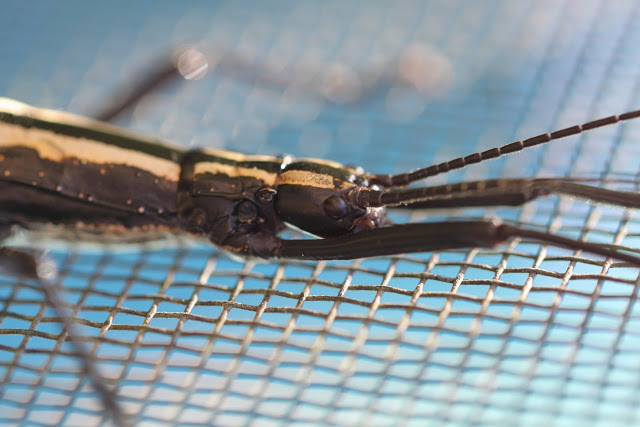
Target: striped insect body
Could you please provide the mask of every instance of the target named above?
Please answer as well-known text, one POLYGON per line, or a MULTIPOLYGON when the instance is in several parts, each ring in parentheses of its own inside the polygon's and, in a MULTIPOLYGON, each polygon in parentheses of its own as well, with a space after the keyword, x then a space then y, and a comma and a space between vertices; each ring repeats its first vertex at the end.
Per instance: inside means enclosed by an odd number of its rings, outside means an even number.
MULTIPOLYGON (((369 174, 360 169, 325 160, 241 154, 222 150, 186 150, 149 138, 142 137, 105 123, 61 112, 40 109, 7 99, 0 99, 0 233, 5 237, 16 225, 30 230, 50 225, 71 232, 74 239, 83 231, 97 239, 107 236, 183 232, 203 238, 237 255, 267 258, 342 259, 479 246, 491 247, 515 237, 524 237, 575 250, 583 250, 640 265, 640 257, 610 246, 575 240, 549 233, 502 223, 499 219, 394 225, 386 217, 387 208, 430 208, 508 205, 516 206, 546 194, 561 194, 634 208, 640 207, 640 195, 593 186, 584 180, 568 178, 527 179, 502 179, 416 188, 406 186, 424 178, 493 157, 639 116, 637 111, 542 135, 411 172, 397 175, 369 174), (278 234, 290 225, 322 239, 282 240, 278 234)), ((2 258, 18 260, 17 251, 5 251, 2 258)), ((24 274, 37 276, 37 271, 24 267, 24 274)))

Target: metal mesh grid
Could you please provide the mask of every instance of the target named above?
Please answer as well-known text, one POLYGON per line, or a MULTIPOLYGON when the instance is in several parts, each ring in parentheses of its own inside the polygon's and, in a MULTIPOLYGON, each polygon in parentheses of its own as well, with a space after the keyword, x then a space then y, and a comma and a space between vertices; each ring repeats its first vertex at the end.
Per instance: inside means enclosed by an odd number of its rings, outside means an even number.
MULTIPOLYGON (((97 366, 114 388, 126 412, 139 424, 180 423, 247 424, 315 423, 396 425, 522 423, 636 424, 639 417, 638 270, 619 264, 519 239, 495 250, 454 251, 348 262, 260 264, 234 261, 206 246, 79 249, 72 246, 53 248, 64 299, 97 366)), ((336 63, 359 69, 394 59, 408 46, 419 42, 440 52, 456 73, 445 93, 415 95, 381 83, 368 98, 341 105, 313 95, 216 74, 196 83, 176 86, 149 97, 124 126, 189 145, 223 146, 246 152, 316 156, 360 164, 372 172, 403 171, 605 115, 638 108, 640 22, 635 1, 447 2, 405 2, 393 7, 385 3, 302 2, 292 6, 268 2, 248 7, 232 2, 176 2, 25 4, 4 3, 0 22, 0 93, 32 104, 83 113, 169 48, 185 40, 204 40, 261 61, 298 65, 336 63)), ((65 340, 57 315, 46 305, 40 288, 22 280, 0 277, 0 421, 7 424, 97 424, 105 420, 101 404, 65 340)), ((639 123, 628 123, 429 180, 429 184, 504 176, 544 176, 637 177, 639 123)), ((413 213, 403 219, 417 220, 494 215, 588 240, 640 247, 638 213, 552 197, 523 207, 413 213)))

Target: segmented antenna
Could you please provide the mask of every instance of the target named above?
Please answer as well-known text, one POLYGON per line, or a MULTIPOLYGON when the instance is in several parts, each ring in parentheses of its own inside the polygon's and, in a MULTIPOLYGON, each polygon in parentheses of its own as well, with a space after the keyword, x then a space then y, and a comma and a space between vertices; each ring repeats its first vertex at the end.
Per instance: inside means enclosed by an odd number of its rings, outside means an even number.
POLYGON ((386 187, 401 186, 443 173, 462 168, 468 165, 499 157, 503 155, 520 151, 530 147, 543 144, 570 136, 574 136, 586 131, 610 125, 640 117, 640 109, 619 115, 615 115, 556 131, 552 133, 546 133, 523 140, 517 141, 498 147, 427 167, 412 172, 395 175, 386 174, 368 176, 369 183, 386 187))

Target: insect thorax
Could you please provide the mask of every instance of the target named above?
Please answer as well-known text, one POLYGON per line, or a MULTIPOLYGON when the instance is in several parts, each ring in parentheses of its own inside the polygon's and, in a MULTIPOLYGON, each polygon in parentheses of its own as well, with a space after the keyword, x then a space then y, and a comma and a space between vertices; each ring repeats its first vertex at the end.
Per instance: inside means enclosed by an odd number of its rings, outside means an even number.
POLYGON ((177 199, 178 221, 181 228, 191 234, 206 237, 215 244, 232 252, 252 256, 271 258, 276 245, 278 231, 282 231, 283 225, 275 213, 273 196, 275 192, 273 188, 282 160, 274 157, 253 160, 249 158, 239 160, 226 158, 202 151, 189 152, 183 161, 177 199))

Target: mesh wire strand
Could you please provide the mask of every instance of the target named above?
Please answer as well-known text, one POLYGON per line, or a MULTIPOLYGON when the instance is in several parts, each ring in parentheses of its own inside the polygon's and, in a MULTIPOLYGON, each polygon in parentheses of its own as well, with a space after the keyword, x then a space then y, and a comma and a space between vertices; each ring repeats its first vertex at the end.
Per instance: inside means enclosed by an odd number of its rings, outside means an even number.
MULTIPOLYGON (((51 248, 60 273, 55 282, 91 356, 132 421, 139 423, 271 424, 294 423, 420 425, 427 419, 436 424, 637 423, 639 418, 638 269, 608 260, 516 239, 501 247, 339 262, 237 262, 206 245, 76 248, 73 244, 51 248)), ((0 94, 38 105, 82 113, 151 63, 158 53, 184 40, 205 40, 255 58, 286 64, 342 64, 359 70, 396 56, 417 41, 438 50, 455 72, 455 81, 444 94, 415 95, 387 81, 376 86, 368 98, 344 105, 286 87, 265 88, 260 82, 213 74, 200 82, 166 88, 144 101, 123 126, 190 145, 208 145, 267 154, 283 152, 362 164, 370 173, 404 171, 606 115, 637 108, 640 61, 634 53, 640 39, 636 2, 471 2, 405 3, 397 8, 384 4, 301 3, 293 8, 259 6, 249 11, 229 1, 205 6, 191 2, 128 5, 86 5, 74 2, 32 10, 20 5, 3 5, 1 56, 0 94)), ((99 424, 107 419, 62 330, 58 314, 48 307, 37 284, 2 276, 0 318, 0 422, 7 424, 99 424)), ((629 122, 538 149, 436 178, 431 183, 513 176, 579 176, 638 179, 637 124, 629 122)), ((640 224, 637 212, 552 197, 522 207, 398 214, 401 221, 492 216, 586 240, 639 248, 640 224)))

